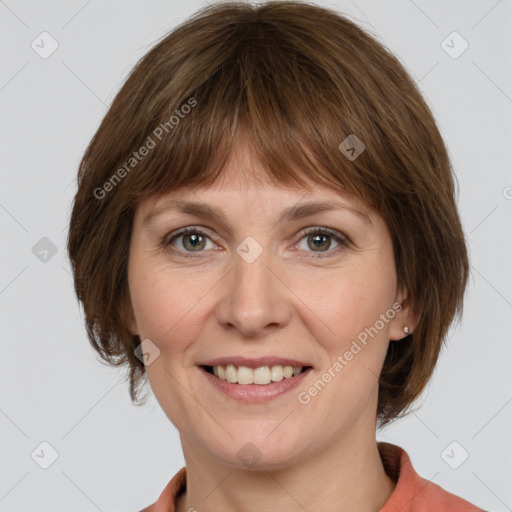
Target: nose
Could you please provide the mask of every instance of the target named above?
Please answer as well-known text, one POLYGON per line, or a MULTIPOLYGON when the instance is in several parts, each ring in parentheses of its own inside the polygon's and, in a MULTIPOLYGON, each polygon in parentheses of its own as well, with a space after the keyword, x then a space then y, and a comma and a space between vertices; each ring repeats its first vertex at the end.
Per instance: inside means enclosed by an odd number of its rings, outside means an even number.
POLYGON ((278 330, 288 324, 291 313, 291 305, 289 298, 292 294, 284 282, 283 276, 279 276, 279 271, 272 268, 277 266, 273 263, 268 251, 264 251, 252 261, 235 253, 233 267, 223 281, 221 298, 217 304, 215 314, 218 322, 224 329, 239 330, 245 337, 257 338, 266 336, 273 331, 278 330))

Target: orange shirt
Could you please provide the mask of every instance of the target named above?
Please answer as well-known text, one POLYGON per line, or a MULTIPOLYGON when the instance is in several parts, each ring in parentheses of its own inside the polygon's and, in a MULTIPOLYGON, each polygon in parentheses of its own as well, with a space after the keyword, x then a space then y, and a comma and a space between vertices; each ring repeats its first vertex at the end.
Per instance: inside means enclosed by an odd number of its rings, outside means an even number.
MULTIPOLYGON (((395 490, 384 506, 379 512, 482 512, 482 509, 455 495, 445 490, 440 486, 421 477, 415 472, 408 455, 401 447, 386 442, 378 442, 378 449, 387 474, 396 482, 395 490)), ((175 500, 178 495, 186 491, 186 468, 182 467, 167 485, 156 502, 140 512, 175 512, 175 500)))

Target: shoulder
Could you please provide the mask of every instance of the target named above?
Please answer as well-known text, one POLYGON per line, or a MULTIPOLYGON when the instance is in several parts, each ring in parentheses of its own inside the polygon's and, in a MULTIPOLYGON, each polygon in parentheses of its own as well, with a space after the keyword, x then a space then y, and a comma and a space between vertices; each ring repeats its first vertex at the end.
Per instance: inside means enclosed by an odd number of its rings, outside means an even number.
POLYGON ((457 512, 483 512, 481 508, 446 490, 437 484, 420 476, 414 469, 407 453, 401 447, 386 443, 378 443, 380 454, 387 472, 396 482, 396 487, 393 493, 380 512, 426 512, 431 510, 457 512))

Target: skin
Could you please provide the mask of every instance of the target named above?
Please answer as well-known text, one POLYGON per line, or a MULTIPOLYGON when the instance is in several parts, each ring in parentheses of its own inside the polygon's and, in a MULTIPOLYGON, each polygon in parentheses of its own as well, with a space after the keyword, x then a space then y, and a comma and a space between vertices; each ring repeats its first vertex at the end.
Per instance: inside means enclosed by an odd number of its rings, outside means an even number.
POLYGON ((398 290, 391 236, 381 216, 366 207, 373 224, 369 225, 347 209, 318 213, 309 218, 276 224, 281 210, 300 201, 337 199, 352 207, 364 207, 353 196, 311 182, 312 189, 279 186, 266 180, 247 146, 240 145, 214 186, 181 189, 140 202, 135 213, 129 256, 128 274, 132 320, 129 329, 143 340, 149 338, 161 352, 146 368, 149 383, 164 412, 179 432, 187 469, 187 492, 177 502, 177 511, 254 511, 267 510, 378 511, 392 494, 395 484, 385 473, 376 445, 376 416, 378 379, 390 340, 404 339, 403 326, 415 327, 405 290, 398 290), (246 404, 227 397, 208 383, 197 363, 228 355, 252 357, 275 355, 307 361, 315 368, 299 387, 267 402, 246 404), (367 326, 372 326, 396 302, 403 306, 350 362, 307 404, 300 403, 296 396, 317 381, 367 326), (222 209, 228 219, 230 230, 212 220, 177 212, 165 212, 145 225, 142 221, 146 214, 170 198, 197 200, 222 209), (329 227, 352 240, 346 247, 328 235, 316 243, 322 247, 315 250, 314 235, 303 235, 304 228, 329 227), (264 250, 250 265, 236 253, 236 247, 251 235, 264 250), (196 252, 190 234, 177 237, 166 247, 160 244, 185 227, 199 228, 208 235, 196 252), (248 441, 256 446, 261 457, 253 467, 246 467, 236 455, 248 441))

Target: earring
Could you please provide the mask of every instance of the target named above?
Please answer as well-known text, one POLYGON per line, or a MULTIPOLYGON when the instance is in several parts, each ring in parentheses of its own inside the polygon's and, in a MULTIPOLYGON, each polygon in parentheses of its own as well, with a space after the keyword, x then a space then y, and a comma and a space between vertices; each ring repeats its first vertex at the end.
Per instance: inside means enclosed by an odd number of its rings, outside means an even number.
POLYGON ((406 325, 404 328, 405 329, 403 329, 406 334, 409 334, 409 329, 406 325))

